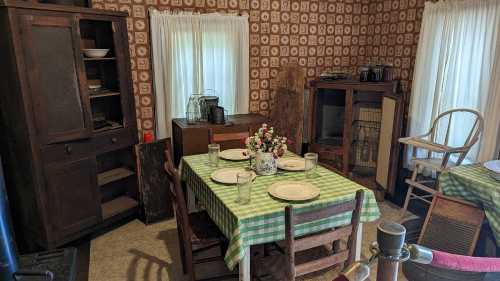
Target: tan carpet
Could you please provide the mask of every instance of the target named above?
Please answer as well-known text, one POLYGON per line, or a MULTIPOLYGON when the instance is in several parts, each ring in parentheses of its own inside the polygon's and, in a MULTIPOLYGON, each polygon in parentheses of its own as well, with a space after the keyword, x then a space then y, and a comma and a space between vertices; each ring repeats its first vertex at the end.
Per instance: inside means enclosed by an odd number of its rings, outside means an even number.
MULTIPOLYGON (((147 226, 137 219, 125 225, 94 239, 91 243, 89 274, 90 281, 163 281, 180 281, 184 280, 181 273, 175 220, 171 220, 147 226)), ((364 224, 363 235, 363 250, 362 255, 365 259, 369 254, 369 244, 376 239, 376 227, 378 222, 364 224)), ((383 220, 397 221, 399 208, 386 202, 379 204, 383 220)), ((313 281, 331 281, 335 275, 335 271, 329 271, 321 275, 305 279, 313 281)), ((373 269, 370 280, 375 280, 376 269, 373 269)), ((402 281, 407 280, 400 277, 402 281)))

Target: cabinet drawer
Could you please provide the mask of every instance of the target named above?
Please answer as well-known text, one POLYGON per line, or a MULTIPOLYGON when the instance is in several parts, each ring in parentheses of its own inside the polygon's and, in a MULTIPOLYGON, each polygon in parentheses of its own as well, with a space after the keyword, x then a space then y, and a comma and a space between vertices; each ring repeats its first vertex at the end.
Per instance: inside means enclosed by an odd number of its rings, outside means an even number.
POLYGON ((68 142, 50 145, 45 146, 41 148, 42 157, 45 162, 50 162, 69 161, 86 157, 93 155, 93 151, 94 151, 92 142, 89 140, 82 141, 78 141, 68 142))
POLYGON ((115 132, 110 132, 97 136, 93 138, 94 147, 96 151, 96 154, 99 154, 131 146, 137 142, 136 140, 137 136, 135 136, 133 132, 128 130, 120 130, 115 132))

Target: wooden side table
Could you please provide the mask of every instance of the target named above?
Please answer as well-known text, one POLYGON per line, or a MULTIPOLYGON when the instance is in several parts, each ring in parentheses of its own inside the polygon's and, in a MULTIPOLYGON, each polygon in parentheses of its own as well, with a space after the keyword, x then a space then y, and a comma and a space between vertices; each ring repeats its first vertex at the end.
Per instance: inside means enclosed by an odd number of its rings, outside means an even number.
POLYGON ((217 130, 219 132, 231 132, 249 130, 253 132, 259 128, 261 124, 267 122, 267 117, 257 114, 240 114, 236 115, 229 115, 225 125, 214 124, 207 122, 199 122, 195 124, 188 124, 185 118, 172 119, 173 136, 174 160, 177 166, 180 162, 182 156, 199 154, 208 152, 209 136, 209 129, 217 130))

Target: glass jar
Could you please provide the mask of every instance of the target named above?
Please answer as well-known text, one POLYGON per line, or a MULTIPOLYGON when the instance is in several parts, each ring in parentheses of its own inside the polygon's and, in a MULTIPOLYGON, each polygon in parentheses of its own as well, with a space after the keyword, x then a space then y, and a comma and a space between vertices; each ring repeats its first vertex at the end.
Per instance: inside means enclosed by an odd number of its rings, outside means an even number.
POLYGON ((195 93, 192 95, 194 99, 194 109, 196 121, 201 121, 202 117, 201 112, 201 103, 200 105, 202 98, 202 94, 200 93, 195 93))
POLYGON ((199 105, 200 103, 200 121, 204 122, 208 121, 208 113, 206 112, 207 104, 205 98, 206 97, 201 97, 200 100, 199 105))
MULTIPOLYGON (((195 124, 197 121, 197 108, 196 110, 197 104, 196 97, 192 95, 190 97, 187 105, 186 114, 187 123, 190 124, 195 124)), ((199 105, 198 103, 198 107, 199 109, 199 105)))

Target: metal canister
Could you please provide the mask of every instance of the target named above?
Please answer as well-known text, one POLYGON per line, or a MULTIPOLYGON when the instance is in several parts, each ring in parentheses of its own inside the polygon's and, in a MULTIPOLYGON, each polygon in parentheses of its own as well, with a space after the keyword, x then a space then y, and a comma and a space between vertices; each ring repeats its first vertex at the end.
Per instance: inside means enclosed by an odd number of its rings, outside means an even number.
POLYGON ((216 96, 204 96, 202 97, 201 108, 202 120, 206 121, 209 120, 210 110, 210 108, 214 106, 218 106, 218 104, 219 98, 216 96))
POLYGON ((225 124, 225 115, 224 108, 219 106, 212 106, 210 109, 210 122, 214 124, 225 124))
POLYGON ((370 67, 365 65, 366 66, 362 66, 359 68, 360 76, 360 81, 363 82, 368 82, 370 78, 370 67))
POLYGON ((376 82, 380 82, 383 81, 383 77, 384 67, 383 65, 373 65, 371 69, 371 77, 370 81, 376 82))
POLYGON ((394 67, 391 65, 385 65, 383 71, 383 81, 388 82, 393 81, 394 79, 394 67))

